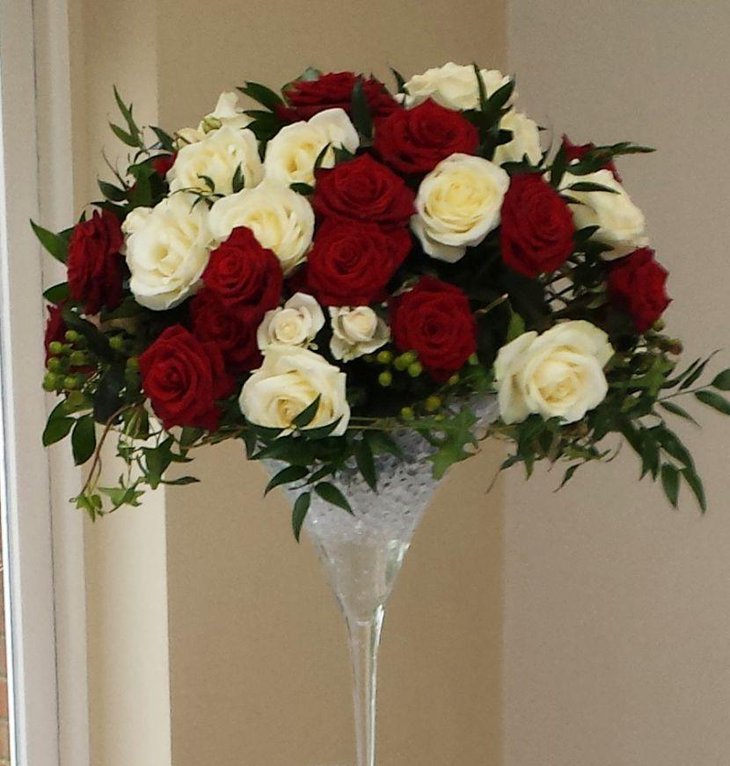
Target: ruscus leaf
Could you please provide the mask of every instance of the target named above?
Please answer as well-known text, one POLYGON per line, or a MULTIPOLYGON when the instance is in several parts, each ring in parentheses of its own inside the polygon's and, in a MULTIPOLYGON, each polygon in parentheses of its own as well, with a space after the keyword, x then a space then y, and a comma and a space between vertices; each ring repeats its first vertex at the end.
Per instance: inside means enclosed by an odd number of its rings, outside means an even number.
POLYGON ((311 493, 306 492, 301 494, 300 494, 294 504, 292 514, 292 522, 293 532, 296 540, 299 542, 301 533, 301 529, 305 519, 311 503, 311 493))

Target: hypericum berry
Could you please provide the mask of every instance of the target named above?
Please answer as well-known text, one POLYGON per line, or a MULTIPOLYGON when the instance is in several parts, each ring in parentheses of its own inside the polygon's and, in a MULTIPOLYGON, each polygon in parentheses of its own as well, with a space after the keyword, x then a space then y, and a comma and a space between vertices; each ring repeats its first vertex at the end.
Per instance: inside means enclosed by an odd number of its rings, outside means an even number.
POLYGON ((423 367, 420 363, 416 361, 409 365, 407 369, 409 376, 415 378, 421 375, 423 371, 423 367))
POLYGON ((62 371, 64 365, 62 359, 58 357, 54 356, 48 359, 47 365, 47 369, 51 372, 58 372, 62 371))
POLYGON ((43 381, 43 389, 49 392, 56 391, 59 387, 59 376, 53 372, 49 372, 45 374, 43 381))
POLYGON ((139 370, 139 362, 138 357, 131 357, 126 361, 126 366, 128 370, 137 371, 139 370))
POLYGON ((435 395, 430 395, 426 400, 424 404, 425 409, 429 412, 434 412, 438 410, 442 406, 442 402, 441 398, 435 395))
POLYGON ((460 377, 458 373, 456 373, 450 377, 447 382, 448 386, 453 386, 457 384, 460 380, 460 377))
POLYGON ((109 345, 112 350, 117 351, 122 351, 125 345, 125 339, 120 335, 115 335, 109 338, 109 345))
POLYGON ((77 331, 73 330, 67 330, 65 333, 65 338, 68 342, 73 344, 78 342, 82 337, 77 331))
POLYGON ((380 373, 378 377, 378 382, 381 386, 386 387, 390 386, 392 383, 392 373, 386 370, 380 373))
POLYGON ((72 366, 77 367, 81 367, 86 365, 89 363, 89 359, 87 355, 82 351, 73 351, 69 357, 69 361, 72 366))
POLYGON ((477 355, 476 353, 471 355, 468 359, 468 364, 472 366, 475 366, 479 364, 479 360, 477 355))
POLYGON ((402 407, 400 412, 401 416, 404 420, 410 420, 414 419, 415 415, 414 411, 411 407, 405 406, 402 407))
POLYGON ((66 376, 63 380, 63 389, 71 391, 80 388, 81 384, 81 379, 77 376, 66 376))
POLYGON ((409 351, 400 355, 395 359, 394 364, 397 370, 401 371, 405 371, 410 365, 417 361, 417 355, 415 351, 409 351))
POLYGON ((381 364, 386 365, 390 364, 393 360, 393 353, 388 350, 382 350, 377 354, 376 358, 377 362, 381 364))
POLYGON ((85 403, 85 397, 83 393, 77 390, 70 391, 66 399, 66 403, 69 409, 74 409, 81 406, 85 403))
POLYGON ((69 348, 59 341, 52 341, 48 346, 48 350, 50 354, 55 355, 61 355, 69 348))

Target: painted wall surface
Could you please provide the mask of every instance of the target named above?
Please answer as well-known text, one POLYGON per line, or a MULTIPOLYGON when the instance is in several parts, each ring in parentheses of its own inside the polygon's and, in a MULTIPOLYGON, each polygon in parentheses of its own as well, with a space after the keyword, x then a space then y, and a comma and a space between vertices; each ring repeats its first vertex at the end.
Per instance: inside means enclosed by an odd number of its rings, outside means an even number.
MULTIPOLYGON (((701 519, 686 491, 678 513, 666 506, 659 488, 637 483, 638 469, 627 449, 614 464, 584 469, 560 495, 550 493, 560 480, 556 471, 524 485, 518 476, 509 481, 505 520, 505 763, 511 766, 687 766, 730 764, 730 527, 727 423, 699 404, 704 429, 682 428, 706 480, 710 511, 701 519)), ((726 87, 730 74, 730 6, 724 2, 666 2, 662 0, 533 3, 528 0, 512 0, 509 21, 509 68, 518 74, 523 107, 558 136, 565 131, 577 142, 631 140, 656 146, 657 154, 623 160, 619 166, 631 195, 645 211, 657 256, 671 271, 669 289, 675 300, 667 315, 669 326, 686 340, 687 360, 726 345, 729 327, 727 302, 730 178, 728 174, 730 109, 726 87)))
MULTIPOLYGON (((349 667, 342 621, 309 544, 298 547, 291 539, 288 509, 279 495, 262 502, 263 471, 244 462, 239 446, 227 445, 200 455, 194 467, 203 484, 168 493, 168 564, 174 765, 183 766, 207 762, 228 766, 263 763, 273 766, 351 762, 353 754, 349 667)), ((417 534, 388 609, 381 660, 380 755, 384 763, 499 763, 500 593, 501 543, 499 494, 484 494, 500 458, 488 454, 453 473, 417 534)), ((213 105, 218 92, 250 79, 274 85, 286 82, 312 64, 329 71, 350 68, 390 77, 388 65, 407 75, 451 59, 497 66, 504 63, 504 8, 501 2, 385 0, 364 4, 348 0, 242 2, 214 0, 203 7, 167 0, 161 3, 161 20, 169 15, 175 22, 159 24, 160 120, 171 127, 192 124, 213 105)))

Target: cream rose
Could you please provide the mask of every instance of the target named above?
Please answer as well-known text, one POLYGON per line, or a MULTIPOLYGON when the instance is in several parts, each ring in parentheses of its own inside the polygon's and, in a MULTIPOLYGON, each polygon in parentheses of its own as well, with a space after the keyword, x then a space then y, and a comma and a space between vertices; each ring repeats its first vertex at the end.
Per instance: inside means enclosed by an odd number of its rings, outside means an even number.
POLYGON ((287 187, 267 179, 253 189, 246 189, 218 200, 213 206, 210 213, 211 230, 218 241, 224 241, 235 227, 245 226, 250 228, 261 245, 272 250, 280 260, 285 274, 289 273, 305 259, 313 238, 315 220, 312 208, 307 199, 287 187))
POLYGON ((524 114, 512 109, 502 119, 499 125, 500 129, 512 131, 512 138, 508 143, 497 146, 493 159, 496 164, 501 165, 507 162, 522 162, 525 154, 532 165, 537 165, 540 161, 542 154, 538 125, 524 114))
POLYGON ((557 417, 566 423, 576 422, 602 402, 606 395, 608 388, 603 369, 614 352, 606 333, 587 321, 577 320, 558 324, 541 335, 533 331, 521 335, 500 349, 495 364, 495 382, 498 392, 498 401, 502 420, 508 424, 522 422, 531 414, 538 414, 546 419, 557 417))
POLYGON ((233 192, 233 181, 239 167, 243 177, 245 187, 249 188, 257 185, 263 177, 263 166, 259 157, 257 141, 253 133, 249 129, 241 130, 225 125, 205 136, 202 140, 183 146, 179 151, 173 165, 166 175, 172 192, 184 189, 230 194, 233 192), (206 179, 210 179, 216 187, 211 189, 206 179))
POLYGON ((208 133, 225 125, 238 130, 245 128, 251 123, 252 119, 238 110, 238 94, 232 91, 221 93, 214 110, 203 118, 197 128, 183 128, 176 132, 179 147, 202 140, 208 133))
POLYGON ((287 185, 294 183, 314 184, 314 164, 325 146, 330 145, 320 166, 330 169, 335 163, 334 147, 343 148, 353 154, 359 146, 359 136, 346 112, 339 108, 323 110, 307 121, 298 122, 285 127, 268 143, 264 163, 266 177, 287 185))
POLYGON ((366 354, 371 353, 384 345, 390 338, 390 330, 385 321, 381 318, 368 306, 356 307, 330 307, 329 311, 333 335, 330 344, 330 350, 335 359, 341 360, 346 362, 366 354))
POLYGON ((263 365, 252 374, 243 386, 239 400, 241 411, 249 422, 265 427, 291 429, 294 418, 320 397, 318 411, 306 428, 318 428, 339 421, 332 435, 343 435, 349 422, 350 410, 346 397, 346 374, 314 352, 296 346, 272 345, 265 351, 263 365))
POLYGON ((137 208, 128 216, 123 225, 123 230, 126 236, 126 259, 131 273, 130 288, 138 303, 153 310, 165 310, 177 305, 196 290, 200 278, 208 262, 213 239, 209 226, 208 208, 204 203, 195 204, 199 199, 192 194, 178 193, 165 199, 153 208, 137 208))
POLYGON ((281 307, 273 310, 267 311, 257 331, 257 343, 260 350, 264 351, 274 344, 308 347, 322 328, 325 321, 323 312, 316 300, 310 295, 297 292, 281 307))
POLYGON ((599 226, 595 238, 614 248, 609 252, 603 253, 602 258, 609 260, 620 258, 638 248, 648 245, 649 240, 645 232, 645 219, 643 213, 633 202, 624 188, 614 177, 610 170, 603 169, 590 174, 575 176, 566 171, 561 182, 561 190, 579 203, 571 205, 575 226, 579 229, 590 226, 599 226), (583 182, 599 184, 613 190, 613 192, 595 191, 579 191, 568 188, 574 184, 583 182))
POLYGON ((468 247, 481 243, 488 233, 499 225, 501 205, 509 184, 509 175, 494 163, 478 157, 457 153, 440 162, 421 182, 416 199, 417 214, 411 218, 411 228, 419 239, 426 253, 436 259, 452 263, 462 258, 468 247))
MULTIPOLYGON (((405 105, 411 108, 430 98, 446 108, 462 110, 479 108, 479 89, 474 66, 460 65, 450 62, 441 67, 429 69, 407 81, 405 85, 406 90, 405 105)), ((511 80, 499 71, 482 69, 480 75, 488 97, 511 80)))

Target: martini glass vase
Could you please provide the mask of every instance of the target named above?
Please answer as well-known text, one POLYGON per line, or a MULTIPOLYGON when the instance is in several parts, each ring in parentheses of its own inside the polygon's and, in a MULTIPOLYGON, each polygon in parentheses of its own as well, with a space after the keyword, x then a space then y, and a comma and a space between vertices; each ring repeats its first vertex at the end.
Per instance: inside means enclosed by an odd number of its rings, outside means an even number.
MULTIPOLYGON (((376 766, 376 708, 378 652, 386 604, 419 521, 437 486, 428 457, 433 448, 413 431, 404 431, 395 438, 405 459, 386 454, 375 457, 378 480, 377 492, 373 492, 354 466, 344 468, 332 481, 347 498, 352 509, 351 514, 314 496, 303 527, 315 546, 347 625, 353 674, 353 691, 357 766, 376 766)), ((281 464, 269 467, 276 470, 281 464)), ((297 496, 289 493, 292 500, 297 496)))

